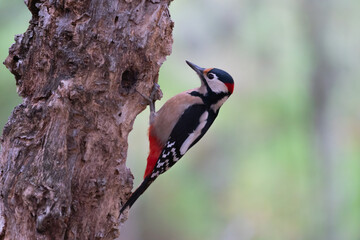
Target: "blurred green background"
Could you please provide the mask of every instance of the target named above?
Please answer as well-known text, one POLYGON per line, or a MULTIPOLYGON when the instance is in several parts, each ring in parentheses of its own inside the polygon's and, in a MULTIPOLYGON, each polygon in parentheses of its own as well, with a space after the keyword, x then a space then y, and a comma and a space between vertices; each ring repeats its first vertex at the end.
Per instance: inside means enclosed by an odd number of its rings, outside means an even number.
MULTIPOLYGON (((360 2, 356 0, 266 0, 174 0, 170 7, 172 18, 175 23, 173 53, 162 66, 159 81, 165 97, 157 104, 158 108, 174 94, 199 86, 199 80, 192 70, 184 63, 185 58, 203 67, 217 67, 228 71, 233 77, 236 84, 234 93, 223 107, 213 126, 202 140, 180 162, 157 180, 132 208, 129 219, 122 228, 121 240, 248 240, 360 240, 360 234, 360 13, 360 2)), ((30 14, 21 0, 0 0, 0 59, 5 60, 15 35, 26 31, 30 14)), ((141 182, 148 152, 147 131, 149 110, 147 108, 136 120, 133 131, 130 135, 127 165, 133 171, 135 178, 135 188, 141 182)), ((2 64, 0 70, 0 128, 4 126, 13 108, 22 101, 17 95, 14 78, 2 64)))

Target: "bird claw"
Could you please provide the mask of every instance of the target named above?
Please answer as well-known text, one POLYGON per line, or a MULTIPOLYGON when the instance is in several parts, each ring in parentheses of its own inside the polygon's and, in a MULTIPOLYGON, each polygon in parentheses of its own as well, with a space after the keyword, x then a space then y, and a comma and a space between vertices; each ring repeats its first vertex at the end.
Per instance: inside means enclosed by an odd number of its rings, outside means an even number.
POLYGON ((163 96, 163 94, 160 88, 159 84, 156 83, 155 82, 151 92, 149 97, 148 97, 144 95, 138 91, 136 90, 142 97, 148 101, 148 105, 150 106, 150 124, 152 123, 155 117, 155 101, 160 100, 163 96))
POLYGON ((137 92, 146 100, 147 100, 149 105, 154 102, 161 99, 163 96, 163 94, 160 88, 159 84, 156 83, 155 82, 149 97, 144 95, 136 89, 136 93, 137 92))
POLYGON ((160 100, 163 96, 163 94, 160 88, 160 85, 158 83, 154 83, 154 85, 151 93, 150 96, 151 101, 156 102, 154 101, 160 100))

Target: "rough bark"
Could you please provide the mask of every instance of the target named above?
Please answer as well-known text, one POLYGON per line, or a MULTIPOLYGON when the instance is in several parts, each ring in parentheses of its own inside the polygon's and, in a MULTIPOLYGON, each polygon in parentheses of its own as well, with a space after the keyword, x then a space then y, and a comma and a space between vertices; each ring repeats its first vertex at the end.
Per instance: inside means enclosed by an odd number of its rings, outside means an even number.
POLYGON ((0 239, 115 239, 119 234, 119 226, 126 218, 118 215, 121 205, 129 196, 132 186, 133 175, 125 166, 127 151, 127 137, 132 128, 135 117, 146 108, 146 102, 136 90, 148 96, 157 78, 159 69, 165 58, 171 52, 173 24, 170 19, 168 7, 171 0, 85 0, 81 1, 69 0, 25 0, 32 16, 28 30, 15 38, 15 44, 11 47, 5 64, 15 76, 19 94, 24 98, 23 103, 16 107, 3 130, 0 166, 1 175, 0 188, 0 239))

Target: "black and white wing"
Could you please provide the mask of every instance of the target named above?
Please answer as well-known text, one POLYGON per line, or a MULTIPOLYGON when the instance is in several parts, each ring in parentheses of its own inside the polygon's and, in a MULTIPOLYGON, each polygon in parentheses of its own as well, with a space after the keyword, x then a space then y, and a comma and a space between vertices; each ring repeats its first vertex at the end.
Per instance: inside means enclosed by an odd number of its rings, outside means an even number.
POLYGON ((193 105, 186 109, 173 129, 158 159, 150 177, 152 179, 158 178, 158 176, 166 171, 176 163, 193 145, 199 141, 209 128, 215 119, 217 114, 207 108, 206 105, 200 104, 196 105, 193 105))

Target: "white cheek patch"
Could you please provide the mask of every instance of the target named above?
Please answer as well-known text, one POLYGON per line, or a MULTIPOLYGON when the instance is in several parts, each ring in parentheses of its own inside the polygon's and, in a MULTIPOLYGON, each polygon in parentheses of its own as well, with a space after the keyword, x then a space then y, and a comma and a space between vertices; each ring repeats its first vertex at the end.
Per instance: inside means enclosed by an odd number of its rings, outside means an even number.
POLYGON ((200 120, 200 122, 196 129, 195 129, 193 133, 189 134, 188 138, 185 140, 180 149, 181 156, 182 155, 184 155, 187 151, 191 145, 201 134, 202 129, 204 128, 207 122, 208 114, 208 112, 206 111, 201 115, 200 120))
POLYGON ((226 85, 222 82, 216 78, 212 80, 207 80, 207 82, 211 90, 216 93, 224 92, 228 92, 228 89, 226 85))

